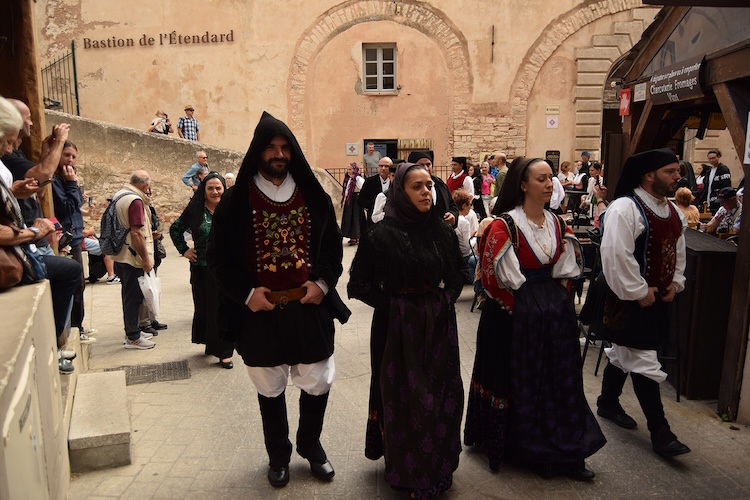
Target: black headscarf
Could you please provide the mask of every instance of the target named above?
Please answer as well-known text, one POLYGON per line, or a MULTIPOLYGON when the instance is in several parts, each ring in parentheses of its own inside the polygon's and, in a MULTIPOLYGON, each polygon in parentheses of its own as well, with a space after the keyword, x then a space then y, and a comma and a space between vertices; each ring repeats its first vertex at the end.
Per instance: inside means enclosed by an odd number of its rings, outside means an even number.
POLYGON ((312 169, 305 158, 300 146, 294 135, 286 124, 264 111, 254 132, 254 136, 238 173, 231 200, 231 206, 233 210, 241 209, 239 205, 245 203, 248 198, 249 186, 254 176, 258 171, 262 153, 264 149, 276 135, 282 135, 288 139, 291 150, 291 158, 287 169, 305 197, 307 192, 315 197, 319 195, 327 197, 328 196, 321 185, 315 177, 312 169), (318 192, 313 194, 313 190, 318 192))
POLYGON ((678 159, 673 151, 667 148, 650 150, 635 154, 629 157, 624 163, 621 174, 616 187, 614 198, 618 198, 627 195, 640 185, 641 177, 646 174, 673 163, 678 163, 678 159))
POLYGON ((527 171, 529 166, 540 161, 546 163, 544 159, 538 158, 529 158, 521 156, 515 158, 508 167, 508 171, 502 188, 492 212, 493 215, 499 215, 510 210, 523 203, 523 193, 521 189, 521 183, 527 176, 527 171))
POLYGON ((206 191, 206 182, 212 179, 219 179, 225 190, 227 189, 225 180, 221 175, 216 172, 210 172, 203 180, 198 187, 190 201, 180 217, 181 220, 190 228, 192 232, 195 232, 202 222, 204 207, 205 209, 206 191))
POLYGON ((408 173, 417 169, 427 170, 424 166, 408 162, 404 162, 398 166, 395 177, 387 193, 387 201, 385 207, 385 215, 396 219, 405 223, 419 223, 427 221, 432 210, 424 213, 417 208, 408 197, 404 190, 404 182, 408 173))

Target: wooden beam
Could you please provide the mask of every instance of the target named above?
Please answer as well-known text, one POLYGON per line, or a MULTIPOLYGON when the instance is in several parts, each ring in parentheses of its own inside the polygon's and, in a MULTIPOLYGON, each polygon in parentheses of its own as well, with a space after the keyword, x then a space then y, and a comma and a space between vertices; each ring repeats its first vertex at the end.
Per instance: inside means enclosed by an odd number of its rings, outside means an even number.
POLYGON ((655 135, 655 130, 658 130, 660 122, 652 117, 653 107, 652 103, 649 99, 645 105, 641 114, 638 120, 630 141, 627 152, 626 158, 642 150, 649 149, 651 145, 649 139, 655 135), (648 144, 643 143, 648 142, 648 144))
POLYGON ((707 57, 705 73, 705 81, 701 82, 704 86, 714 85, 742 78, 750 77, 750 67, 747 63, 750 59, 750 40, 748 44, 736 50, 711 59, 707 57))
MULTIPOLYGON (((747 358, 748 329, 750 325, 750 217, 743 217, 741 224, 739 243, 732 289, 729 320, 727 328, 727 334, 717 408, 720 414, 727 414, 733 421, 737 414, 745 362, 747 358)), ((716 84, 713 89, 721 109, 736 150, 740 157, 744 157, 747 118, 750 111, 750 90, 743 81, 716 84)), ((750 172, 750 165, 744 163, 743 168, 746 179, 750 172)))
POLYGON ((641 50, 629 71, 627 73, 624 78, 624 82, 633 82, 639 79, 642 73, 665 42, 688 11, 690 7, 671 7, 659 25, 651 35, 648 44, 641 50))

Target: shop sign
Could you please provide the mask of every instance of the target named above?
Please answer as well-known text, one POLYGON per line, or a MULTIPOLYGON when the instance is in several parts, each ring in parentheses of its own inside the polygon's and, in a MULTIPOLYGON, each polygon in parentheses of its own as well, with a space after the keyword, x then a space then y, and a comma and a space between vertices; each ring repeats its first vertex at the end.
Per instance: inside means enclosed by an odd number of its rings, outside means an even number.
POLYGON ((703 96, 699 80, 700 69, 703 61, 703 55, 674 65, 666 67, 655 72, 651 77, 648 83, 649 96, 653 104, 663 104, 693 99, 703 96))
POLYGON ((633 102, 641 102, 646 100, 647 92, 647 82, 643 82, 635 85, 635 88, 633 102))

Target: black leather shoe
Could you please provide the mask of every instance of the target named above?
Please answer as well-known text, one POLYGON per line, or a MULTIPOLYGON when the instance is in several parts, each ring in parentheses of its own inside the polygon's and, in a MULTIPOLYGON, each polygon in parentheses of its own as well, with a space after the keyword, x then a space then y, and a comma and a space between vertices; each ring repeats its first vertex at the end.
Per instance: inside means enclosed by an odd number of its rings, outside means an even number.
POLYGON ((168 328, 168 324, 161 323, 156 320, 153 320, 150 326, 156 330, 164 330, 168 328))
POLYGON ((153 327, 149 326, 145 327, 140 327, 140 331, 148 333, 154 336, 158 336, 159 334, 153 327))
POLYGON ((275 487, 283 487, 287 485, 289 481, 290 477, 289 468, 288 466, 283 466, 275 470, 274 468, 269 468, 267 475, 268 480, 271 485, 275 487))
POLYGON ((662 445, 655 443, 652 444, 654 452, 663 457, 669 458, 688 453, 691 451, 689 447, 679 441, 676 439, 666 444, 662 445))
POLYGON ((330 461, 326 460, 326 461, 322 463, 309 460, 311 473, 317 478, 323 480, 329 480, 333 478, 335 474, 335 472, 330 461))
POLYGON ((223 368, 228 369, 232 369, 234 365, 233 364, 232 360, 225 362, 221 360, 219 360, 218 364, 223 368))
POLYGON ((633 429, 637 427, 637 422, 623 411, 613 411, 601 408, 597 408, 597 415, 598 415, 613 422, 619 426, 628 429, 633 429))
POLYGON ((569 477, 577 481, 592 481, 595 477, 595 473, 585 467, 583 468, 568 474, 569 477))

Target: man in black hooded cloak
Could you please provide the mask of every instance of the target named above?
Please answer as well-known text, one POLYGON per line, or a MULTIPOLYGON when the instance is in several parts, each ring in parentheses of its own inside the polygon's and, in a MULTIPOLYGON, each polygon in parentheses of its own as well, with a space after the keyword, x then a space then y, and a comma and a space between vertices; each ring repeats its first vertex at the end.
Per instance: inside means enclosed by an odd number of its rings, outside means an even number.
POLYGON ((319 440, 329 393, 334 376, 334 317, 344 324, 350 313, 334 289, 342 271, 342 240, 331 200, 315 177, 294 135, 284 123, 264 111, 238 175, 235 186, 226 192, 215 212, 207 254, 208 263, 217 278, 219 287, 219 329, 226 340, 233 341, 257 390, 269 463, 268 480, 273 486, 282 487, 288 483, 292 445, 289 438, 285 393, 288 376, 300 390, 300 417, 296 440, 296 451, 310 463, 312 475, 329 481, 335 473, 319 440))

